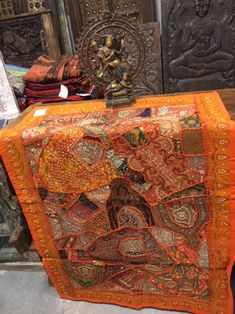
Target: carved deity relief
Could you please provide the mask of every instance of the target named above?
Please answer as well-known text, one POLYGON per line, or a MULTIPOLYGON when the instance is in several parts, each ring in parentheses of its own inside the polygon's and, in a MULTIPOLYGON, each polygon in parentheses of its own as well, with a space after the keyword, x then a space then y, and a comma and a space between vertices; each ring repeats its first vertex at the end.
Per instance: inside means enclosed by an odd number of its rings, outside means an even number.
POLYGON ((231 44, 235 37, 234 21, 233 12, 235 12, 231 0, 220 1, 206 0, 193 0, 189 1, 183 0, 162 0, 163 20, 163 37, 164 61, 165 92, 176 92, 196 90, 216 89, 235 86, 234 57, 234 46, 231 44))
POLYGON ((19 18, 8 20, 2 21, 0 24, 0 46, 6 63, 16 63, 20 65, 29 65, 33 57, 35 58, 44 52, 41 42, 41 32, 43 27, 42 22, 39 15, 35 18, 31 17, 26 17, 23 19, 19 18))

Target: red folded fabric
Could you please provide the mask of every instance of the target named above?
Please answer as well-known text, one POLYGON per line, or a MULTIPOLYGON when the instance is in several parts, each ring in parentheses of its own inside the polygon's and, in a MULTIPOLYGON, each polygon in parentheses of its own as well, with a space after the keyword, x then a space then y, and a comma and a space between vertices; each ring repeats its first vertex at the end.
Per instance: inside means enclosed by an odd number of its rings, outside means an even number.
POLYGON ((92 91, 92 87, 87 80, 83 77, 76 78, 64 81, 47 84, 31 83, 27 83, 24 92, 27 99, 27 107, 38 102, 47 103, 58 102, 62 102, 66 99, 59 97, 60 90, 62 85, 66 86, 68 90, 68 97, 65 101, 79 101, 87 98, 86 96, 76 95, 79 94, 88 94, 92 91))

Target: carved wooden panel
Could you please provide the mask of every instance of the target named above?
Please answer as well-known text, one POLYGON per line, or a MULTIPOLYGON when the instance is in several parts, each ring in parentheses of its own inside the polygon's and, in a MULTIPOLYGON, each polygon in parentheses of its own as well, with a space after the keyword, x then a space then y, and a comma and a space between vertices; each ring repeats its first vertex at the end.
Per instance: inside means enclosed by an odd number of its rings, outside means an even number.
MULTIPOLYGON (((57 31, 59 30, 59 26, 58 13, 57 5, 54 0, 17 0, 19 1, 19 5, 21 12, 19 13, 32 13, 43 12, 49 10, 51 11, 52 15, 53 22, 54 26, 57 31)), ((58 0, 56 0, 56 2, 61 2, 58 0)))
POLYGON ((108 1, 109 0, 90 1, 92 0, 65 0, 66 10, 69 17, 70 23, 73 36, 73 44, 76 44, 77 38, 80 37, 83 27, 87 25, 91 19, 95 17, 99 14, 100 14, 100 9, 101 11, 105 10, 109 10, 108 1))
POLYGON ((142 31, 144 36, 146 53, 146 58, 144 67, 141 73, 137 79, 135 79, 134 86, 135 95, 138 96, 161 94, 163 90, 162 83, 162 73, 161 50, 160 27, 160 25, 158 22, 149 23, 142 25, 142 31))
POLYGON ((31 12, 35 12, 42 11, 46 9, 46 1, 42 0, 29 0, 27 1, 28 7, 28 11, 31 12))
MULTIPOLYGON (((7 261, 20 261, 26 258, 28 254, 24 254, 29 248, 32 242, 32 238, 26 221, 17 197, 8 176, 1 158, 0 159, 0 262, 7 261)), ((0 115, 0 129, 4 127, 7 124, 8 120, 1 120, 1 112, 0 115)), ((0 90, 1 93, 1 87, 0 90)))
POLYGON ((107 0, 100 0, 96 1, 92 0, 79 0, 79 9, 81 14, 80 15, 82 19, 82 25, 87 25, 91 20, 96 18, 105 10, 109 10, 109 1, 107 0))
POLYGON ((55 9, 56 11, 55 1, 53 0, 0 0, 0 19, 5 18, 24 13, 31 13, 40 11, 44 11, 48 9, 50 9, 54 12, 55 9))
POLYGON ((9 244, 14 245, 17 250, 21 254, 27 251, 32 241, 31 235, 28 228, 26 221, 23 215, 22 209, 16 196, 12 186, 10 182, 1 159, 0 160, 0 209, 1 215, 0 219, 2 223, 0 223, 0 241, 3 227, 6 231, 8 229, 10 238, 9 240, 9 244), (3 223, 6 223, 8 227, 7 229, 3 223))
POLYGON ((152 22, 156 20, 156 15, 155 17, 156 10, 156 6, 155 8, 156 1, 154 0, 140 0, 141 7, 140 12, 143 18, 143 22, 146 23, 152 22))
MULTIPOLYGON (((61 26, 59 17, 60 13, 58 8, 61 4, 62 2, 64 5, 64 0, 11 0, 0 0, 1 4, 1 1, 7 3, 12 3, 13 9, 13 13, 11 16, 21 15, 22 14, 33 13, 44 12, 50 10, 52 15, 52 20, 55 31, 59 34, 59 38, 60 46, 63 51, 64 54, 65 50, 67 52, 66 46, 67 42, 65 43, 64 44, 63 37, 63 33, 64 29, 61 26)), ((1 5, 0 7, 0 20, 1 18, 1 5)), ((8 16, 2 16, 2 18, 6 18, 8 16)))
POLYGON ((12 233, 14 230, 20 223, 21 218, 20 217, 22 213, 22 210, 20 206, 16 196, 14 195, 13 195, 7 175, 1 159, 0 160, 0 204, 1 214, 3 219, 7 224, 9 228, 9 229, 12 233))
POLYGON ((110 0, 110 5, 111 11, 113 11, 117 13, 122 16, 128 16, 132 18, 140 19, 142 22, 146 23, 155 21, 155 1, 151 0, 144 0, 146 1, 140 0, 112 0, 111 2, 110 0))
POLYGON ((96 0, 65 0, 67 8, 68 13, 70 17, 70 20, 75 43, 77 38, 80 34, 84 26, 88 25, 88 24, 92 19, 96 19, 104 10, 117 13, 119 17, 124 16, 128 16, 131 18, 141 19, 144 23, 151 22, 155 21, 155 1, 153 0, 96 0))
POLYGON ((56 18, 57 9, 57 5, 56 5, 54 0, 18 0, 20 9, 22 11, 19 13, 31 13, 40 12, 48 10, 52 10, 50 11, 52 12, 54 17, 56 18))
POLYGON ((14 11, 13 2, 12 0, 0 0, 0 19, 13 16, 14 15, 14 11))
POLYGON ((139 0, 134 0, 136 1, 130 0, 120 0, 116 1, 112 1, 113 10, 116 12, 120 13, 122 15, 126 15, 126 14, 131 17, 139 18, 140 16, 142 19, 141 10, 141 1, 139 0))
POLYGON ((42 13, 38 14, 19 16, 13 18, 1 20, 0 23, 0 50, 1 50, 6 63, 12 63, 24 66, 30 66, 37 57, 43 54, 47 54, 55 58, 59 57, 60 53, 58 42, 52 23, 50 13, 42 13))
MULTIPOLYGON (((41 12, 45 11, 50 10, 52 14, 53 23, 56 30, 59 31, 59 27, 58 14, 57 5, 54 0, 18 0, 19 2, 21 12, 19 13, 36 13, 41 11, 41 12)), ((58 2, 58 0, 55 1, 58 2)))
POLYGON ((234 55, 235 57, 235 6, 234 1, 230 0, 216 1, 218 0, 162 0, 163 41, 164 61, 164 80, 165 92, 182 92, 187 91, 217 89, 235 86, 234 55))

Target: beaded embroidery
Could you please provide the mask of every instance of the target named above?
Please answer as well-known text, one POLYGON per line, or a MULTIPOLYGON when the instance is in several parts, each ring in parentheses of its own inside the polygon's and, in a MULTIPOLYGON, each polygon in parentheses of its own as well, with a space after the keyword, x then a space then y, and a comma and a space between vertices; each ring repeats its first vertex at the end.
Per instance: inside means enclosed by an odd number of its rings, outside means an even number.
POLYGON ((154 97, 140 98, 131 109, 105 110, 105 104, 99 101, 92 103, 74 105, 42 107, 47 109, 44 116, 34 117, 37 107, 28 111, 27 115, 16 124, 2 131, 0 142, 1 154, 19 198, 39 252, 50 277, 61 297, 77 300, 118 304, 134 308, 157 307, 202 313, 229 313, 232 309, 229 275, 234 259, 232 249, 234 244, 231 235, 232 208, 231 191, 232 180, 230 176, 233 150, 230 145, 235 145, 235 128, 216 93, 165 97, 154 97))

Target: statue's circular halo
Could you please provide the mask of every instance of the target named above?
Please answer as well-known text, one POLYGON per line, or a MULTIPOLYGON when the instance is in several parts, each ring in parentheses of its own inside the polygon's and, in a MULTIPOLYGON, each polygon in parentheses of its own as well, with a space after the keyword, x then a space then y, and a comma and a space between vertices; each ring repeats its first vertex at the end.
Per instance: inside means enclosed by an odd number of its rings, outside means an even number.
POLYGON ((99 59, 99 52, 101 49, 105 49, 106 38, 111 35, 116 42, 112 48, 117 55, 121 48, 120 42, 124 43, 120 59, 122 66, 119 68, 125 69, 131 82, 139 75, 144 65, 145 59, 145 49, 143 37, 138 24, 131 22, 131 24, 123 18, 121 19, 114 17, 104 17, 97 22, 90 24, 83 32, 78 43, 79 61, 80 68, 91 82, 96 85, 108 85, 113 79, 107 74, 99 74, 99 63, 101 63, 99 59))

